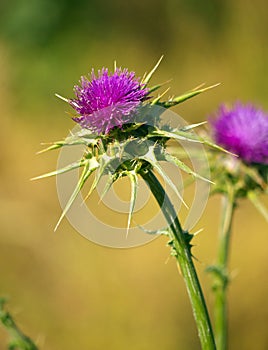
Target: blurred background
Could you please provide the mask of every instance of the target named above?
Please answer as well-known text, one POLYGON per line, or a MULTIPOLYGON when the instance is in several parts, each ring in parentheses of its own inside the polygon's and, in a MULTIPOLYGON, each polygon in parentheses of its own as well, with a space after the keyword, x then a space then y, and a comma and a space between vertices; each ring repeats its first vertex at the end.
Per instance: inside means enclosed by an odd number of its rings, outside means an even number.
MULTIPOLYGON (((1 105, 0 152, 0 295, 9 297, 9 308, 25 332, 32 337, 42 350, 104 349, 199 349, 199 343, 185 288, 174 261, 168 258, 169 252, 164 237, 134 249, 111 249, 96 245, 80 236, 65 219, 55 234, 53 230, 61 212, 57 197, 55 178, 31 183, 30 178, 56 168, 57 152, 35 155, 41 148, 40 143, 63 139, 74 124, 66 112, 69 108, 54 96, 55 92, 68 97, 73 97, 73 85, 93 68, 112 67, 114 62, 135 71, 139 77, 151 68, 163 53, 165 58, 154 77, 153 84, 171 79, 171 94, 178 94, 205 82, 210 85, 221 81, 221 86, 177 107, 175 111, 190 123, 204 120, 223 102, 250 101, 268 110, 267 90, 268 62, 268 33, 267 2, 263 0, 165 0, 128 1, 66 0, 0 0, 0 101, 1 105)), ((233 279, 229 292, 230 300, 230 349, 268 349, 267 323, 268 319, 268 271, 267 224, 249 203, 241 202, 236 213, 230 263, 233 279)), ((194 254, 197 258, 196 264, 210 307, 213 301, 210 291, 210 279, 203 270, 207 265, 213 263, 216 250, 220 197, 212 197, 196 229, 205 228, 195 240, 194 254)), ((7 334, 0 328, 0 349, 6 349, 7 334)))

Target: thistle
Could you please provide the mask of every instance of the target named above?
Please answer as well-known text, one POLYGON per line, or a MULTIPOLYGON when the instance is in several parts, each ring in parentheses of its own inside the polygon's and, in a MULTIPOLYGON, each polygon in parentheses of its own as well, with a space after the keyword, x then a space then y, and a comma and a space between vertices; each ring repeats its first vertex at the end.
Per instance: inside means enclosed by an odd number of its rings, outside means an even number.
POLYGON ((258 194, 263 193, 267 193, 268 175, 268 114, 261 109, 249 104, 244 105, 238 101, 231 109, 223 105, 219 109, 214 119, 210 118, 211 132, 215 142, 234 154, 233 156, 225 153, 213 152, 211 159, 212 175, 217 184, 213 187, 213 192, 228 193, 231 186, 234 193, 235 202, 239 198, 246 198, 250 199, 268 221, 268 213, 263 206, 258 200, 258 194))
POLYGON ((268 193, 267 189, 268 179, 268 114, 261 109, 249 104, 244 105, 238 101, 231 109, 224 105, 220 107, 214 118, 210 120, 211 131, 214 141, 236 155, 233 155, 216 152, 210 152, 210 159, 212 179, 215 183, 212 193, 222 193, 222 218, 219 235, 219 249, 216 265, 208 267, 208 271, 212 272, 214 276, 214 280, 213 289, 215 293, 215 331, 217 350, 227 350, 227 288, 230 280, 228 270, 228 260, 230 248, 230 239, 232 231, 232 225, 235 208, 238 206, 240 198, 248 198, 268 221, 268 211, 259 200, 260 193, 268 193))
POLYGON ((167 222, 167 227, 164 231, 169 237, 172 250, 180 266, 187 288, 196 321, 201 344, 203 349, 215 349, 211 326, 206 306, 194 266, 191 253, 191 242, 193 235, 182 229, 175 210, 165 191, 155 175, 156 172, 165 180, 177 195, 181 201, 183 201, 177 188, 162 167, 160 161, 165 161, 173 164, 178 168, 194 177, 209 181, 198 174, 183 162, 168 151, 167 144, 169 140, 185 141, 205 144, 218 150, 223 150, 221 147, 195 134, 192 130, 200 124, 174 128, 168 123, 162 123, 161 116, 165 110, 214 87, 198 87, 179 96, 162 100, 167 91, 161 93, 154 97, 152 95, 161 88, 163 83, 149 88, 148 84, 161 61, 162 57, 153 69, 141 79, 135 77, 135 73, 116 67, 113 73, 109 73, 104 67, 96 76, 93 70, 89 78, 82 76, 80 86, 74 87, 75 97, 68 99, 57 95, 71 106, 78 114, 73 116, 73 120, 81 126, 80 130, 63 140, 52 144, 45 150, 50 150, 78 144, 84 146, 84 153, 82 158, 62 169, 37 177, 36 179, 60 174, 80 167, 84 168, 74 191, 60 217, 57 227, 90 176, 95 173, 92 185, 86 198, 95 190, 101 178, 108 175, 108 179, 103 195, 110 189, 114 182, 123 177, 128 177, 131 185, 131 195, 127 228, 127 232, 130 226, 137 196, 139 177, 145 181, 158 203, 167 222))
POLYGON ((72 118, 81 128, 78 132, 59 142, 55 142, 41 152, 72 145, 84 145, 85 151, 82 158, 64 168, 33 178, 38 179, 63 173, 79 167, 84 169, 79 181, 56 226, 56 229, 89 177, 95 172, 96 176, 87 197, 88 198, 98 184, 103 175, 108 175, 109 179, 105 191, 109 189, 115 181, 124 176, 128 176, 132 187, 128 225, 128 231, 135 204, 137 189, 137 175, 141 175, 143 171, 157 171, 176 193, 178 197, 182 200, 176 187, 160 165, 159 161, 168 161, 183 171, 197 178, 209 181, 193 171, 190 167, 168 152, 166 145, 170 139, 189 142, 206 144, 219 150, 224 149, 195 134, 191 131, 202 123, 180 128, 171 128, 169 124, 161 124, 161 115, 165 110, 212 88, 216 85, 205 88, 196 88, 177 97, 170 98, 165 101, 161 101, 166 91, 153 98, 151 94, 161 88, 163 83, 149 88, 148 84, 153 74, 161 62, 162 57, 153 69, 141 79, 135 77, 135 73, 116 67, 114 73, 109 74, 107 69, 102 69, 97 76, 92 72, 90 81, 85 77, 81 77, 81 86, 74 86, 75 99, 67 99, 57 94, 57 96, 68 103, 78 114, 72 118))

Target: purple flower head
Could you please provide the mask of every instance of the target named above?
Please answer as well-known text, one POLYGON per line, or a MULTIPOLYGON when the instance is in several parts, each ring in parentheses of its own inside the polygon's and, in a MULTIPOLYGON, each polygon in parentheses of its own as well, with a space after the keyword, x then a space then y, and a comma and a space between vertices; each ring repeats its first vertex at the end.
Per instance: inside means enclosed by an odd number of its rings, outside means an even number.
POLYGON ((87 128, 98 134, 106 134, 115 126, 119 127, 132 121, 134 113, 137 108, 148 96, 149 91, 135 76, 135 72, 130 72, 126 69, 117 68, 113 74, 109 74, 107 69, 103 68, 96 77, 93 69, 91 75, 91 80, 84 76, 81 79, 81 86, 74 86, 76 98, 69 100, 70 105, 77 111, 80 116, 72 118, 84 128, 87 128))
POLYGON ((213 128, 214 138, 216 142, 224 147, 228 150, 238 155, 246 163, 251 164, 253 163, 268 164, 268 114, 257 108, 251 104, 244 105, 239 102, 234 104, 232 110, 223 105, 219 109, 216 119, 211 121, 211 124, 213 128))

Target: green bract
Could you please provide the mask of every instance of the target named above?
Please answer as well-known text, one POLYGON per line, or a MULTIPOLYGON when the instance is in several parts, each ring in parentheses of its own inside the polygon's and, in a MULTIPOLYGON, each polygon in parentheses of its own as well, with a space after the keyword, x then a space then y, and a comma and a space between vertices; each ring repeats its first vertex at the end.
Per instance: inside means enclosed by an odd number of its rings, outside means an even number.
POLYGON ((215 193, 229 194, 232 190, 235 203, 236 205, 239 198, 248 198, 266 219, 268 222, 268 212, 259 199, 259 195, 263 193, 268 195, 268 166, 261 164, 245 164, 243 161, 236 157, 218 152, 212 152, 210 154, 209 159, 211 167, 211 171, 212 179, 215 183, 212 190, 212 194, 215 193))

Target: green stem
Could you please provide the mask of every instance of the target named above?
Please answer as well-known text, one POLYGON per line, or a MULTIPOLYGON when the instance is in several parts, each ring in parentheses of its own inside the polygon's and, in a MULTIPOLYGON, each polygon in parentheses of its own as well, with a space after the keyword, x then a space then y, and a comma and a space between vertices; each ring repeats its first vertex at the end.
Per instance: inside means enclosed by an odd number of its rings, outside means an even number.
POLYGON ((38 349, 31 339, 23 333, 22 332, 18 327, 12 317, 8 312, 4 310, 5 299, 1 298, 0 299, 0 321, 6 329, 10 335, 11 339, 8 349, 13 350, 38 350, 38 349))
POLYGON ((222 202, 222 215, 219 236, 219 245, 218 258, 216 270, 217 270, 215 285, 214 284, 215 300, 214 314, 215 322, 215 337, 218 350, 227 350, 227 330, 228 326, 227 307, 227 288, 229 283, 228 268, 228 262, 230 242, 232 225, 232 221, 234 212, 235 205, 234 196, 233 190, 230 190, 228 194, 224 195, 222 202))
POLYGON ((158 203, 164 215, 171 230, 171 236, 176 253, 176 258, 178 262, 186 285, 198 331, 198 333, 201 344, 203 350, 214 350, 216 349, 211 325, 205 301, 193 262, 189 242, 189 234, 183 230, 177 217, 177 215, 173 206, 162 186, 151 170, 146 169, 140 172, 140 174, 147 184, 158 203))

